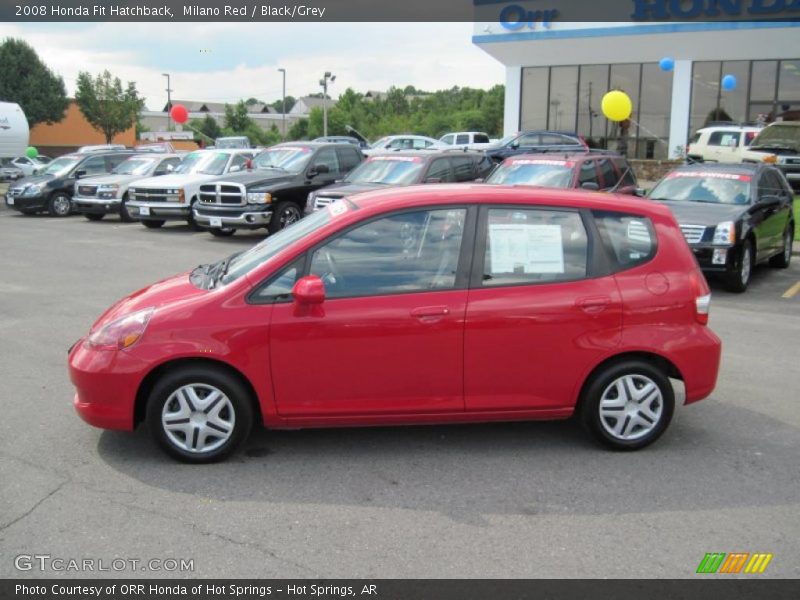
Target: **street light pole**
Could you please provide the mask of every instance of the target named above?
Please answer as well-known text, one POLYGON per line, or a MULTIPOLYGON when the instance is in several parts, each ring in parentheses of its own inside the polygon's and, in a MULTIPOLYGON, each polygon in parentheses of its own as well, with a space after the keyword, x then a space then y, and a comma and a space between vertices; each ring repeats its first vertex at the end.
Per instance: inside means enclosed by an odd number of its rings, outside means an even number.
POLYGON ((278 71, 282 73, 283 82, 282 89, 282 136, 285 140, 286 136, 286 68, 279 68, 278 71))
POLYGON ((168 119, 167 127, 167 131, 171 131, 171 124, 172 120, 170 111, 172 107, 171 104, 171 93, 170 78, 170 74, 164 72, 163 76, 167 78, 167 89, 166 89, 168 97, 167 107, 168 119))
POLYGON ((336 76, 331 74, 331 72, 325 71, 323 78, 319 82, 323 90, 323 136, 327 138, 327 103, 328 79, 332 84, 335 80, 336 76))

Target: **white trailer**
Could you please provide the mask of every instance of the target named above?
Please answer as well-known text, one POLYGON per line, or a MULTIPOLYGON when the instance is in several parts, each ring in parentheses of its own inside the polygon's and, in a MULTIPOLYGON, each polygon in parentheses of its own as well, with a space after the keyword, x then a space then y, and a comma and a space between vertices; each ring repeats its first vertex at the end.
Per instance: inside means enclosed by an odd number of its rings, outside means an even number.
POLYGON ((26 150, 29 145, 29 128, 26 117, 19 105, 14 103, 0 102, 0 159, 7 158, 15 158, 24 155, 26 150))

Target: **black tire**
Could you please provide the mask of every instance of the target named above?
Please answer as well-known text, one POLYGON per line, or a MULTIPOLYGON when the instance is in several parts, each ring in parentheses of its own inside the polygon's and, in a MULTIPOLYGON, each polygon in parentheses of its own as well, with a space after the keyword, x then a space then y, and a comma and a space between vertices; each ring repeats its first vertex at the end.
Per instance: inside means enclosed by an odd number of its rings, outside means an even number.
POLYGON ((152 229, 156 229, 160 228, 164 225, 165 221, 163 220, 141 220, 142 224, 147 228, 152 229))
POLYGON ((769 265, 776 268, 788 268, 790 265, 792 253, 792 248, 794 236, 794 229, 792 224, 790 223, 784 233, 784 245, 780 254, 770 258, 769 265))
POLYGON ((121 222, 130 223, 136 220, 132 217, 131 217, 127 209, 127 203, 129 198, 127 193, 123 195, 120 205, 119 214, 121 222))
POLYGON ((209 228, 208 230, 213 236, 218 237, 229 237, 234 235, 237 229, 231 228, 209 228))
POLYGON ((37 214, 38 211, 35 209, 20 209, 21 214, 30 216, 33 215, 37 214))
POLYGON ((585 388, 580 405, 580 417, 584 425, 598 441, 615 450, 635 450, 646 447, 656 441, 668 427, 674 412, 674 391, 668 377, 659 368, 648 362, 640 360, 624 360, 609 365, 594 375, 585 388))
POLYGON ((103 219, 105 215, 102 213, 84 213, 84 215, 83 215, 87 220, 92 221, 99 221, 103 219))
POLYGON ((193 199, 190 204, 189 211, 189 215, 187 219, 187 224, 190 230, 195 231, 201 231, 205 229, 205 228, 198 224, 194 217, 193 208, 197 199, 193 199))
POLYGON ((726 275, 725 286, 728 291, 735 293, 742 293, 746 291, 751 279, 753 269, 755 266, 753 246, 751 239, 746 239, 743 243, 739 254, 737 258, 734 270, 726 275))
POLYGON ((146 417, 149 430, 163 450, 176 459, 189 463, 208 463, 224 459, 237 449, 249 436, 253 423, 253 407, 249 393, 240 381, 219 367, 204 365, 183 367, 168 372, 158 380, 148 398, 146 417), (180 390, 189 391, 188 395, 176 393, 180 390))
POLYGON ((65 217, 70 215, 72 211, 71 198, 66 192, 55 192, 48 200, 47 209, 50 216, 57 217, 65 217))
POLYGON ((273 211, 272 217, 268 226, 269 233, 272 234, 283 229, 289 225, 299 220, 303 217, 303 211, 299 205, 294 202, 285 200, 278 203, 273 211))

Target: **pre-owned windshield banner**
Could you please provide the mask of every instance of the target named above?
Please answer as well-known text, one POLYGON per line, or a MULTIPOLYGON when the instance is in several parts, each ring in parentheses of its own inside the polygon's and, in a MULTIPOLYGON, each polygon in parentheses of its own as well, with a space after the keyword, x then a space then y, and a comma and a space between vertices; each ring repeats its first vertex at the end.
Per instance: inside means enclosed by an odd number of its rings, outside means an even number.
POLYGON ((271 0, 233 0, 225 3, 212 0, 143 0, 136 2, 108 0, 0 0, 0 21, 183 21, 272 22, 287 21, 310 22, 372 22, 413 21, 440 22, 469 21, 495 23, 503 30, 513 31, 548 27, 555 22, 665 22, 718 21, 791 21, 800 19, 800 0, 518 0, 310 0, 298 2, 282 2, 271 0))

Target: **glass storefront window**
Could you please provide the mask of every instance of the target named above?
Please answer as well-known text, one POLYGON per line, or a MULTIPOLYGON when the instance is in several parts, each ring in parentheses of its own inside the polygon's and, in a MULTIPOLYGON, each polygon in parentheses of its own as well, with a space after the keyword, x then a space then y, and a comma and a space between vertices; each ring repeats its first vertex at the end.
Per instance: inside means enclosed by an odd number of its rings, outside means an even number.
POLYGON ((710 61, 706 62, 695 62, 693 66, 691 111, 690 122, 690 134, 712 122, 728 120, 727 116, 717 109, 720 90, 721 70, 721 63, 717 61, 710 61))
POLYGON ((639 119, 639 97, 641 64, 621 64, 611 65, 610 72, 610 90, 622 90, 630 97, 633 105, 633 111, 630 120, 620 123, 608 121, 608 133, 609 141, 608 148, 619 151, 629 156, 636 155, 638 131, 636 124, 639 119))
POLYGON ((779 102, 795 102, 800 101, 800 60, 782 60, 780 64, 778 99, 779 102))
POLYGON ((750 69, 749 61, 726 61, 722 63, 722 77, 729 74, 734 75, 738 81, 735 89, 730 91, 722 89, 720 93, 719 108, 721 114, 728 115, 732 121, 739 123, 746 121, 747 111, 747 101, 749 82, 749 75, 750 69))
POLYGON ((664 71, 655 63, 647 63, 642 65, 642 74, 641 97, 639 112, 639 118, 640 128, 638 134, 638 143, 635 157, 640 158, 650 158, 663 159, 669 157, 669 137, 672 90, 672 74, 664 71))
POLYGON ((552 67, 550 77, 550 91, 548 125, 548 129, 553 130, 571 132, 576 131, 576 116, 578 73, 578 66, 568 66, 564 67, 552 67))
POLYGON ((750 97, 751 101, 769 101, 771 104, 775 96, 775 92, 777 73, 777 61, 771 60, 767 61, 752 61, 752 76, 750 92, 750 97))
POLYGON ((548 101, 549 89, 549 67, 534 67, 522 69, 521 112, 521 130, 542 130, 547 129, 548 101))
POLYGON ((608 90, 609 65, 580 66, 580 78, 578 98, 578 126, 577 131, 584 136, 590 147, 606 148, 606 128, 607 120, 601 111, 601 102, 604 95, 608 90))

